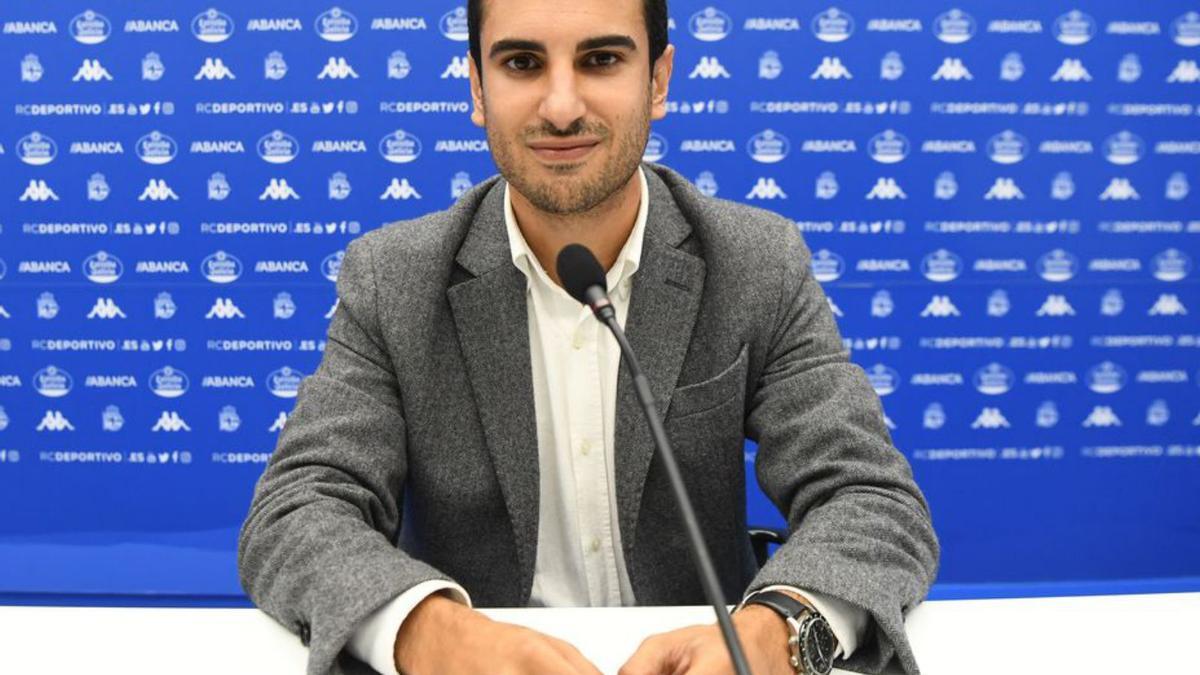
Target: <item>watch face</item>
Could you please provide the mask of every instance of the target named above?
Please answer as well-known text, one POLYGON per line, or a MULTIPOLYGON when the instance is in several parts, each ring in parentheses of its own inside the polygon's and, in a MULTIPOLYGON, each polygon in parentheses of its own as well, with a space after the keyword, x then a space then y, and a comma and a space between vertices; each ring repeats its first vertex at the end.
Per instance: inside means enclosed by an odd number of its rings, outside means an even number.
POLYGON ((805 633, 802 638, 803 653, 810 666, 810 671, 814 673, 828 673, 832 668, 836 640, 827 622, 822 618, 807 622, 805 633))

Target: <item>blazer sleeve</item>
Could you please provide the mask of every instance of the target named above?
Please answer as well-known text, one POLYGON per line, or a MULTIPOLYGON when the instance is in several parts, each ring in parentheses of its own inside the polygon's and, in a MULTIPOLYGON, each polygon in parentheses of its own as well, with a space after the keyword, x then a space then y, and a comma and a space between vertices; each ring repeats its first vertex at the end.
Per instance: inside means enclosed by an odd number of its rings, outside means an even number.
POLYGON ((905 634, 904 615, 924 599, 936 576, 940 553, 927 502, 914 481, 910 464, 894 446, 883 420, 882 407, 863 370, 849 360, 823 291, 810 272, 810 253, 795 228, 789 226, 776 315, 761 375, 749 405, 746 434, 758 443, 755 469, 759 485, 788 521, 789 537, 752 581, 749 591, 779 583, 813 590, 863 608, 871 618, 857 650, 836 667, 859 672, 878 673, 895 657, 909 675, 920 672, 905 634))
POLYGON ((239 577, 244 590, 258 607, 296 634, 309 649, 308 675, 329 674, 357 627, 377 609, 420 582, 449 577, 408 555, 394 545, 401 523, 401 495, 406 476, 406 431, 398 385, 379 324, 369 242, 361 239, 349 245, 338 278, 338 304, 328 331, 327 346, 317 371, 302 382, 297 401, 255 490, 238 542, 239 577))

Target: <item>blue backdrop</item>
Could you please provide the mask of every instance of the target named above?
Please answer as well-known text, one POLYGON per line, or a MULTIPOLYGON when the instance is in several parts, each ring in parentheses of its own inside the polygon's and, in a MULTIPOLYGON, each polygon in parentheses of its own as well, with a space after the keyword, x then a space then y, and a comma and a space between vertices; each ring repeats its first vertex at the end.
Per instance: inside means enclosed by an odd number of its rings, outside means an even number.
MULTIPOLYGON (((1200 297, 1195 273, 1200 141, 1200 16, 1193 1, 903 4, 853 0, 836 7, 778 1, 720 4, 675 0, 670 35, 677 51, 668 118, 655 124, 645 156, 681 171, 707 193, 772 209, 794 219, 814 252, 813 271, 830 296, 847 344, 881 396, 895 440, 928 496, 944 551, 936 597, 1200 588, 1200 297)), ((179 2, 152 4, 58 1, 0 5, 0 594, 9 601, 243 603, 235 566, 236 533, 300 381, 319 361, 342 251, 353 236, 439 208, 494 171, 483 133, 468 121, 465 9, 452 2, 179 2)), ((770 525, 782 520, 755 490, 751 519, 770 525)))

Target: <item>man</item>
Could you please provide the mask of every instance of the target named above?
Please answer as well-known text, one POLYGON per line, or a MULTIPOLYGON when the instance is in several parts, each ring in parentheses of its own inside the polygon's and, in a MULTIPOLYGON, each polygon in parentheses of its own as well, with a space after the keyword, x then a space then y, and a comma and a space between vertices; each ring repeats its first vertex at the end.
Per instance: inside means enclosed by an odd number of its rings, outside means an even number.
MULTIPOLYGON (((304 384, 274 456, 259 483, 238 544, 241 582, 256 604, 296 632, 310 649, 309 674, 362 670, 364 661, 383 673, 597 673, 575 647, 534 631, 489 620, 471 606, 704 604, 663 469, 653 460, 653 442, 611 335, 558 285, 554 259, 567 242, 587 245, 605 267, 614 306, 649 376, 728 602, 752 598, 732 617, 754 673, 799 673, 821 656, 791 651, 791 625, 761 599, 773 598, 812 625, 827 621, 842 668, 878 672, 895 657, 909 673, 918 670, 903 630, 903 614, 922 601, 935 576, 939 551, 926 504, 902 455, 891 446, 879 403, 861 370, 849 362, 823 294, 808 270, 809 253, 791 222, 765 211, 704 197, 673 170, 640 162, 652 119, 663 118, 675 50, 666 42, 666 0, 486 0, 470 2, 472 121, 485 128, 500 175, 475 187, 448 210, 383 228, 350 244, 340 273, 339 300, 321 367, 304 384), (759 571, 746 534, 743 438, 758 440, 756 471, 762 488, 787 517, 791 537, 759 571)), ((716 627, 698 626, 651 637, 625 664, 624 674, 733 672, 716 627)))

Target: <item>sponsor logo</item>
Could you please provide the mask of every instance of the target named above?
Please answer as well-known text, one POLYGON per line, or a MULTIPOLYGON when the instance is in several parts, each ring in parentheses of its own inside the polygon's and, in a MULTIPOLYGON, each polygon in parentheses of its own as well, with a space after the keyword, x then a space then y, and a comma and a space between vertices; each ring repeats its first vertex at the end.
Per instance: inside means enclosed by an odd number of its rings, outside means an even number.
POLYGON ((210 8, 194 17, 191 23, 191 29, 194 36, 201 41, 212 44, 224 42, 232 36, 235 28, 235 24, 230 16, 214 8, 210 8))
POLYGON ((948 295, 933 295, 929 302, 919 315, 923 318, 932 317, 939 318, 956 317, 961 315, 960 311, 953 303, 951 299, 948 295))
POLYGON ((392 163, 403 164, 415 161, 420 155, 422 146, 419 138, 401 129, 397 129, 382 138, 379 144, 379 150, 384 159, 392 163))
POLYGON ((1079 269, 1078 259, 1072 254, 1062 249, 1055 249, 1040 257, 1037 262, 1037 269, 1039 274, 1044 280, 1058 283, 1070 280, 1076 275, 1079 269))
POLYGON ((814 16, 811 25, 813 34, 821 41, 831 43, 843 42, 851 37, 855 28, 855 22, 852 16, 845 12, 834 7, 832 7, 814 16))
POLYGON ((394 177, 379 198, 381 200, 397 200, 420 199, 422 198, 419 192, 409 183, 407 178, 401 179, 394 177))
POLYGON ((865 372, 872 387, 879 396, 886 396, 895 392, 900 383, 900 378, 899 373, 895 370, 882 364, 876 364, 865 372))
POLYGON ((987 146, 988 155, 991 160, 1000 164, 1015 164, 1021 162, 1027 155, 1029 151, 1029 143, 1025 137, 1012 130, 1006 130, 989 138, 987 146))
POLYGON ((884 200, 907 199, 907 195, 894 178, 888 177, 880 177, 873 186, 866 196, 867 200, 884 200))
POLYGON ((90 320, 95 319, 109 320, 118 318, 123 319, 128 317, 112 298, 98 297, 93 307, 85 317, 90 320))
POLYGON ((835 281, 845 273, 845 260, 841 256, 826 249, 821 249, 812 254, 811 267, 814 278, 822 283, 835 281))
POLYGON ((325 65, 319 73, 316 79, 358 79, 359 75, 344 57, 334 57, 330 56, 325 65))
POLYGON ((303 30, 302 22, 298 18, 292 17, 284 17, 280 18, 253 18, 247 21, 247 30, 253 32, 294 32, 303 30))
POLYGON ((922 273, 928 280, 940 283, 950 282, 960 276, 963 270, 963 261, 958 255, 946 249, 939 249, 923 257, 922 263, 922 273))
POLYGON ((439 27, 443 36, 450 40, 458 42, 466 42, 469 38, 468 24, 466 8, 461 5, 443 15, 439 22, 439 27))
POLYGON ((1189 256, 1178 249, 1169 248, 1156 255, 1152 260, 1153 274, 1157 280, 1167 282, 1175 282, 1186 278, 1192 269, 1192 262, 1189 256))
POLYGON ((1085 380, 1087 385, 1091 391, 1101 394, 1109 394, 1116 393, 1124 387, 1127 381, 1127 373, 1122 367, 1110 361, 1104 361, 1088 370, 1085 380))
POLYGON ((238 318, 245 318, 244 314, 234 302, 232 298, 225 298, 217 297, 204 318, 207 320, 217 319, 222 320, 226 320, 238 318))
POLYGON ((211 283, 226 284, 234 282, 241 276, 243 268, 242 264, 238 258, 222 250, 218 251, 204 258, 201 263, 201 272, 211 283))
POLYGON ((992 362, 976 371, 973 380, 976 389, 981 393, 988 395, 1003 395, 1012 389, 1016 379, 1012 370, 996 362, 992 362))
POLYGON ((324 277, 331 282, 336 282, 338 278, 344 257, 344 251, 340 250, 323 259, 321 265, 321 272, 324 277))
POLYGON ((935 81, 950 81, 973 80, 972 74, 960 58, 946 57, 931 79, 935 81))
POLYGON ((759 177, 756 183, 751 190, 746 196, 746 199, 787 199, 787 195, 777 183, 773 177, 767 178, 759 177))
POLYGON ((118 281, 123 273, 123 265, 119 258, 102 250, 86 258, 82 264, 82 272, 89 281, 100 284, 109 284, 118 281))
POLYGON ((75 428, 62 412, 57 410, 47 410, 42 419, 36 427, 36 432, 45 432, 74 431, 75 428))
POLYGON ((8 21, 4 22, 2 32, 5 35, 50 35, 59 33, 55 22, 43 20, 41 21, 8 21))
POLYGON ((1096 405, 1082 423, 1082 427, 1109 427, 1122 426, 1122 422, 1110 406, 1106 406, 1096 405))
POLYGON ((839 57, 827 57, 822 58, 821 63, 810 76, 810 79, 830 80, 849 79, 853 79, 853 76, 841 61, 839 57))
POLYGON ((1054 294, 1049 294, 1039 309, 1037 310, 1036 315, 1040 317, 1045 316, 1057 317, 1062 316, 1074 316, 1076 312, 1064 295, 1054 294))
POLYGON ((450 62, 441 74, 439 79, 467 79, 469 76, 469 63, 466 56, 452 56, 450 62))
POLYGON ((69 394, 73 388, 74 382, 70 373, 52 364, 34 373, 32 380, 32 385, 37 393, 47 398, 60 398, 69 394))
POLYGON ((274 164, 285 164, 295 159, 299 152, 299 143, 294 137, 280 130, 275 130, 261 137, 256 145, 259 156, 265 161, 274 164))
POLYGON ((270 432, 277 432, 282 431, 287 421, 288 417, 287 413, 281 410, 267 431, 270 432))
POLYGON ((1080 59, 1065 58, 1056 71, 1051 77, 1051 82, 1071 82, 1092 81, 1092 77, 1080 59))
POLYGON ((1011 425, 998 407, 983 407, 978 415, 971 425, 971 429, 986 429, 1009 428, 1011 425))
POLYGON ((1173 39, 1178 45, 1188 47, 1200 46, 1200 12, 1190 11, 1175 19, 1171 24, 1170 31, 1173 39))
POLYGON ((786 137, 771 129, 767 129, 755 135, 748 141, 747 150, 752 159, 761 163, 777 163, 786 158, 790 151, 790 143, 786 137))
POLYGON ((729 15, 714 7, 709 6, 691 15, 689 19, 688 26, 690 34, 699 41, 712 42, 721 40, 728 36, 732 30, 733 24, 729 15))
POLYGON ((193 80, 211 80, 236 79, 234 74, 223 62, 221 58, 216 58, 208 57, 194 76, 193 80))
POLYGON ((152 432, 170 432, 191 431, 190 427, 176 411, 163 411, 156 422, 151 429, 152 432))
POLYGON ((58 149, 53 139, 37 131, 34 131, 18 140, 16 146, 18 157, 26 164, 34 166, 40 166, 48 164, 54 160, 57 155, 58 149))
POLYGON ((1025 195, 1012 178, 998 177, 984 196, 984 200, 1016 200, 1025 199, 1025 195))
POLYGON ((886 164, 893 164, 903 161, 908 155, 910 151, 910 145, 908 139, 903 135, 891 129, 887 129, 871 138, 868 145, 870 155, 875 161, 886 164))
POLYGON ((1075 46, 1087 43, 1094 37, 1097 29, 1096 21, 1090 16, 1078 10, 1073 10, 1060 16, 1053 25, 1053 31, 1058 41, 1064 44, 1075 46))
POLYGON ((960 9, 955 8, 935 17, 933 24, 933 30, 936 37, 943 42, 950 44, 959 44, 967 42, 974 36, 977 26, 973 17, 960 9))
POLYGON ((1145 154, 1146 149, 1144 141, 1138 136, 1124 129, 1108 137, 1103 143, 1105 158, 1111 163, 1117 165, 1129 165, 1138 162, 1145 154))
POLYGON ((138 201, 156 201, 179 200, 178 196, 166 182, 165 179, 155 179, 151 178, 146 186, 138 197, 138 201))
POLYGON ((1167 78, 1167 83, 1193 83, 1200 82, 1200 67, 1195 60, 1189 60, 1185 59, 1179 61, 1174 69, 1167 78))
POLYGON ((1100 201, 1106 201, 1111 200, 1115 201, 1140 200, 1140 195, 1128 179, 1119 177, 1114 177, 1099 196, 1100 201))
POLYGON ((162 165, 168 163, 174 159, 178 151, 178 147, 175 141, 169 136, 156 130, 139 138, 135 146, 136 153, 143 162, 153 165, 162 165))
POLYGON ((68 25, 68 29, 73 38, 79 43, 87 45, 93 45, 102 43, 108 39, 112 31, 112 24, 105 16, 90 9, 74 17, 68 25))
POLYGON ((265 381, 268 392, 277 397, 287 399, 296 398, 301 382, 306 375, 289 367, 285 366, 268 374, 265 381))
POLYGON ((31 179, 29 183, 18 199, 23 202, 28 201, 40 202, 49 201, 58 201, 59 197, 47 183, 41 179, 31 179))
POLYGON ((300 200, 299 194, 290 186, 285 178, 271 178, 258 198, 261 201, 271 200, 275 201, 300 200))
POLYGON ((689 80, 697 78, 706 79, 730 78, 731 76, 727 70, 719 61, 716 57, 702 56, 697 64, 693 69, 688 76, 689 80))
POLYGON ((669 145, 668 141, 661 135, 652 131, 649 135, 646 146, 643 153, 643 161, 652 162, 659 162, 665 157, 668 151, 669 145))
POLYGON ((100 63, 99 59, 89 59, 85 58, 72 78, 73 82, 83 81, 87 82, 110 81, 114 79, 106 68, 100 63))
POLYGON ((1148 315, 1153 316, 1179 316, 1188 314, 1187 310, 1176 294, 1167 294, 1165 293, 1160 295, 1154 304, 1148 311, 1148 315))
POLYGON ((189 378, 185 373, 170 366, 166 366, 150 374, 148 381, 148 386, 155 395, 164 398, 177 398, 186 394, 190 386, 189 378))
POLYGON ((317 16, 315 23, 315 30, 322 39, 332 42, 344 42, 354 37, 358 29, 358 21, 354 15, 339 7, 334 7, 317 16))

